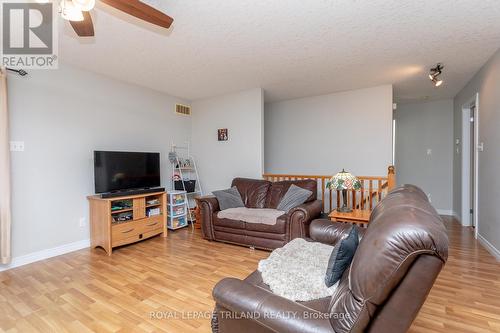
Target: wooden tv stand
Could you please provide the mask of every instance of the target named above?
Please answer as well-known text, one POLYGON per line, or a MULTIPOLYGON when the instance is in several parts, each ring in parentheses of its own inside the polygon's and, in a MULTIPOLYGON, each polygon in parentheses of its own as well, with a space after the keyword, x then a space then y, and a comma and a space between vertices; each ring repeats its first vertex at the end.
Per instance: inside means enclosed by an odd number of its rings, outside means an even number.
POLYGON ((98 195, 88 197, 90 209, 91 248, 102 247, 108 255, 112 255, 112 249, 116 247, 140 241, 161 234, 165 237, 167 236, 166 217, 166 192, 153 192, 151 193, 110 198, 102 198, 98 195), (152 216, 148 217, 148 212, 153 213, 155 209, 159 210, 159 215, 152 216))

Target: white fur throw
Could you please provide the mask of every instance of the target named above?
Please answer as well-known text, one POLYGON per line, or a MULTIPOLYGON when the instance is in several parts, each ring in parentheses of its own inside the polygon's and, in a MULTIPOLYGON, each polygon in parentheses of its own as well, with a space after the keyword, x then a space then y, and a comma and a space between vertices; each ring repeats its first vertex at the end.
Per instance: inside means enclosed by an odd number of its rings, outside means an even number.
POLYGON ((232 219, 233 220, 242 221, 248 223, 262 224, 271 225, 275 225, 277 221, 277 218, 286 212, 274 209, 258 209, 242 207, 238 207, 236 208, 232 208, 226 209, 221 211, 217 213, 218 218, 232 219))
POLYGON ((258 270, 262 274, 263 282, 269 286, 273 293, 282 297, 295 301, 307 301, 327 297, 333 295, 337 287, 338 283, 329 288, 325 284, 325 276, 328 264, 329 258, 334 247, 316 242, 308 242, 300 238, 293 240, 284 246, 273 251, 268 258, 260 261, 258 266, 258 270))

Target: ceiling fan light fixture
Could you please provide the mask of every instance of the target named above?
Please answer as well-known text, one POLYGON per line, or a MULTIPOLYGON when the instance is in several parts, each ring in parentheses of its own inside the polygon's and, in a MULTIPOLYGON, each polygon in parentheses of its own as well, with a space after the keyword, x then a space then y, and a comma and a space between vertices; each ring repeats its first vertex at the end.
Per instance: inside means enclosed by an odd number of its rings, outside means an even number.
POLYGON ((438 63, 436 66, 436 67, 430 69, 429 79, 433 82, 434 86, 437 87, 441 86, 443 82, 443 80, 438 77, 442 74, 442 71, 444 67, 442 63, 438 63))
POLYGON ((89 11, 93 9, 95 5, 96 0, 72 0, 73 3, 75 7, 79 9, 81 11, 89 11))
POLYGON ((61 16, 65 19, 69 21, 83 21, 84 17, 82 11, 78 8, 75 5, 72 0, 62 0, 60 4, 60 10, 61 16))

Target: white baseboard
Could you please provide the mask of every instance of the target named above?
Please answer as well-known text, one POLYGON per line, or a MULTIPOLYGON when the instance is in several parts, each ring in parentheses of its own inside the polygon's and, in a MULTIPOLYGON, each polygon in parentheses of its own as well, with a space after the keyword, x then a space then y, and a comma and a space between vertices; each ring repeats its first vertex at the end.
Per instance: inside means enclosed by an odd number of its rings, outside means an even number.
POLYGON ((442 215, 453 216, 454 212, 451 210, 436 209, 439 215, 442 215))
POLYGON ((4 265, 0 265, 0 272, 4 271, 42 260, 54 257, 82 249, 90 247, 90 239, 85 239, 87 240, 83 240, 63 245, 48 249, 35 252, 25 255, 13 258, 10 264, 4 265))
POLYGON ((479 234, 477 234, 477 238, 481 244, 485 247, 487 251, 491 253, 497 260, 498 261, 500 261, 500 250, 496 248, 487 240, 482 236, 479 234))

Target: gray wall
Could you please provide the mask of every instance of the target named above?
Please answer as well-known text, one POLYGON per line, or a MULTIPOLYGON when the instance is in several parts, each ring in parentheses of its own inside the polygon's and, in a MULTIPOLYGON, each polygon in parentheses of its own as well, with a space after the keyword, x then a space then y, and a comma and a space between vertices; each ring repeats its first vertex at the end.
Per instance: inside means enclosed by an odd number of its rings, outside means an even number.
POLYGON ((386 175, 388 166, 392 163, 392 85, 385 85, 376 87, 326 95, 292 100, 265 105, 265 171, 269 173, 323 174, 334 174, 343 168, 357 175, 386 175))
POLYGON ((410 104, 400 104, 394 113, 396 121, 396 138, 395 161, 397 180, 398 184, 410 183, 419 186, 430 196, 433 206, 443 214, 452 215, 452 184, 453 150, 453 100, 442 100, 429 102, 410 104), (430 148, 432 154, 427 154, 430 148))
POLYGON ((261 178, 263 171, 263 90, 258 88, 232 94, 192 102, 192 129, 191 133, 194 157, 196 157, 204 192, 208 193, 214 190, 229 188, 233 178, 238 177, 261 178), (228 128, 229 141, 218 141, 217 129, 228 128))
POLYGON ((93 150, 157 151, 162 153, 162 182, 168 186, 171 172, 167 157, 171 141, 182 142, 189 140, 190 118, 174 114, 174 103, 183 101, 151 90, 113 80, 102 76, 67 66, 61 65, 59 70, 32 71, 24 79, 16 75, 8 75, 11 140, 25 141, 25 152, 12 152, 13 218, 12 234, 13 257, 19 256, 88 239, 89 235, 87 195, 94 194, 93 175, 93 150), (85 217, 85 226, 80 228, 80 217, 85 217))
MULTIPOLYGON (((484 151, 479 153, 478 180, 478 235, 496 249, 498 256, 500 247, 500 223, 498 211, 498 205, 500 201, 500 179, 498 173, 500 167, 500 49, 493 56, 460 92, 454 99, 455 124, 454 128, 455 138, 461 139, 462 113, 462 106, 470 100, 475 94, 479 92, 479 142, 484 142, 484 151)), ((455 154, 454 163, 454 195, 453 206, 456 213, 460 214, 461 210, 461 158, 460 154, 455 154)))

